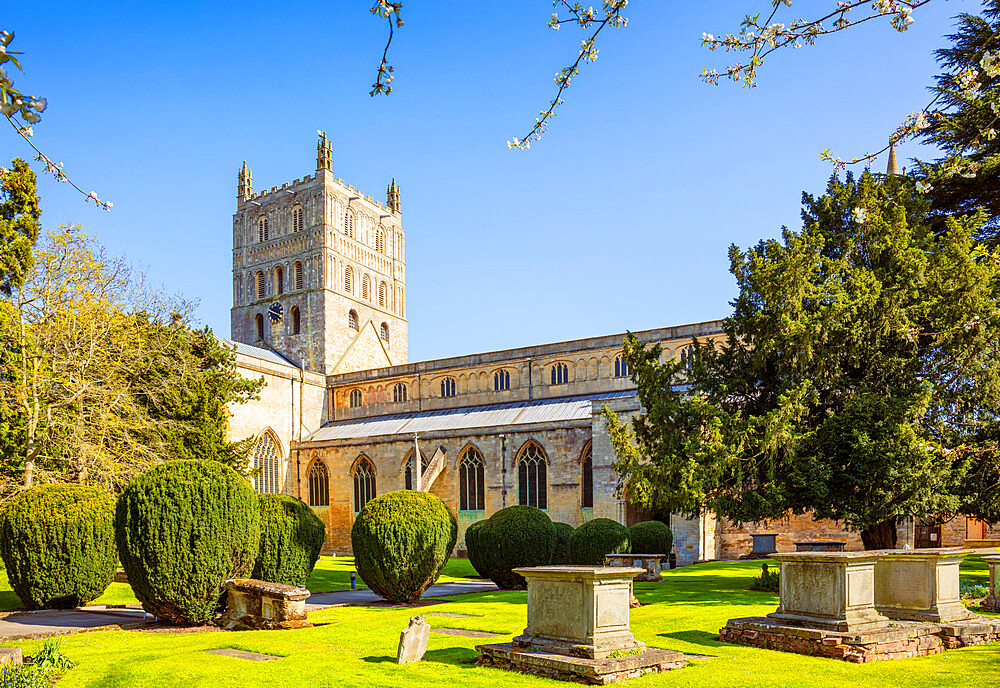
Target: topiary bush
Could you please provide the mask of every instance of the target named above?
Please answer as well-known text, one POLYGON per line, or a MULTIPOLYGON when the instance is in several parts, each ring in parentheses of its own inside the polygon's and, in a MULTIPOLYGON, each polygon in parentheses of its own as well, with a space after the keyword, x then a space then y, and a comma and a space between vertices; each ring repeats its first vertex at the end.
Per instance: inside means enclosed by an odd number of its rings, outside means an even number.
POLYGON ((96 488, 77 485, 37 485, 20 493, 11 500, 0 516, 0 551, 12 589, 28 609, 51 608, 70 608, 87 604, 101 595, 113 579, 117 565, 114 531, 114 501, 107 495, 96 488))
POLYGON ((449 507, 439 498, 423 491, 401 490, 388 493, 369 501, 355 519, 351 534, 352 545, 357 573, 373 592, 386 599, 395 602, 415 602, 439 576, 454 549, 458 532, 457 522, 449 507))
POLYGON ((260 546, 251 578, 289 585, 305 585, 319 556, 325 537, 325 525, 312 509, 300 500, 289 496, 273 494, 261 494, 258 498, 260 514, 260 546))
POLYGON ((569 541, 574 529, 571 525, 561 522, 553 522, 553 529, 556 536, 556 544, 551 563, 555 565, 567 565, 572 563, 572 559, 569 548, 569 541))
POLYGON ((202 460, 175 460, 153 467, 131 481, 119 498, 115 516, 115 532, 120 559, 134 592, 145 610, 170 623, 203 623, 212 619, 218 610, 225 579, 246 577, 252 572, 260 547, 260 515, 257 496, 249 482, 233 469, 219 462, 202 460))
POLYGON ((555 550, 556 536, 551 520, 545 513, 535 507, 520 505, 505 508, 493 514, 476 533, 472 541, 466 538, 471 560, 478 561, 482 569, 476 567, 481 574, 489 578, 502 589, 523 589, 527 586, 524 578, 511 570, 518 567, 550 565, 555 550))
POLYGON ((673 541, 673 536, 669 526, 662 522, 653 520, 634 524, 629 530, 629 537, 632 554, 660 554, 667 555, 671 552, 673 541))
POLYGON ((479 539, 487 523, 486 519, 474 522, 467 527, 465 534, 466 550, 469 561, 480 577, 488 578, 485 565, 480 555, 484 551, 479 539))
POLYGON ((569 544, 572 563, 579 565, 603 565, 608 554, 630 553, 629 530, 623 525, 610 519, 598 518, 585 523, 575 530, 571 536, 569 544))

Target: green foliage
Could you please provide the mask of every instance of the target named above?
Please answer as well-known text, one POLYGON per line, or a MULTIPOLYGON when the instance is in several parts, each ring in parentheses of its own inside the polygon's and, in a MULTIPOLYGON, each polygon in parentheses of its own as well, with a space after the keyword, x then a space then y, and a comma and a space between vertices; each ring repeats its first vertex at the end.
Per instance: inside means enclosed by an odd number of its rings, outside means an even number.
POLYGON ((985 598, 989 593, 988 586, 982 583, 966 582, 962 582, 960 585, 960 594, 961 598, 979 599, 985 598))
POLYGON ((465 534, 466 550, 469 561, 479 576, 487 578, 486 567, 484 560, 479 556, 485 551, 479 539, 483 533, 487 523, 486 519, 474 522, 467 527, 465 534))
POLYGON ((573 563, 569 547, 569 541, 574 529, 571 525, 561 522, 553 522, 553 528, 556 538, 556 544, 553 556, 551 562, 554 565, 565 565, 573 563))
POLYGON ((502 589, 523 589, 527 586, 524 578, 511 570, 518 567, 541 566, 550 564, 555 553, 557 537, 551 521, 543 511, 527 505, 518 505, 496 511, 489 519, 479 522, 484 524, 476 533, 472 541, 467 538, 470 560, 481 574, 490 579, 502 589))
POLYGON ((401 490, 382 495, 368 502, 356 518, 352 528, 351 537, 357 572, 364 582, 379 596, 395 602, 415 602, 439 576, 454 549, 458 532, 457 522, 451 511, 440 498, 425 492, 409 490, 401 490))
POLYGON ((49 688, 52 684, 52 677, 48 671, 33 663, 26 663, 18 665, 5 664, 0 669, 0 688, 49 688))
POLYGON ((260 547, 252 578, 289 585, 305 585, 318 558, 325 539, 325 525, 312 509, 301 501, 292 497, 273 494, 263 494, 258 497, 260 513, 260 547))
POLYGON ((660 554, 669 555, 672 549, 673 541, 672 531, 664 522, 654 520, 636 523, 629 528, 629 537, 632 554, 660 554))
POLYGON ((76 485, 44 485, 31 488, 20 493, 10 501, 0 517, 0 551, 12 587, 27 609, 50 608, 70 608, 86 604, 100 596, 112 581, 117 565, 113 525, 114 505, 110 497, 95 488, 76 485))
POLYGON ((76 663, 61 651, 61 640, 54 638, 47 638, 42 647, 31 659, 31 663, 46 671, 53 670, 58 671, 62 671, 75 667, 76 663))
POLYGON ((763 568, 761 574, 753 578, 750 585, 750 590, 769 592, 778 592, 780 589, 780 569, 776 567, 772 568, 763 568))
POLYGON ((0 295, 9 297, 16 290, 22 286, 33 263, 32 251, 39 235, 40 200, 37 194, 36 176, 23 159, 14 158, 11 169, 0 173, 0 295))
POLYGON ((689 360, 659 362, 660 351, 630 337, 624 347, 646 415, 633 421, 634 446, 627 428, 606 412, 618 458, 615 469, 628 481, 630 498, 639 506, 694 515, 706 508, 738 523, 780 518, 790 511, 840 520, 860 532, 867 548, 892 547, 895 519, 961 510, 989 522, 1000 520, 1000 493, 989 489, 998 473, 997 445, 1000 399, 1000 255, 973 240, 982 218, 947 219, 944 231, 933 231, 926 221, 925 204, 913 191, 913 180, 897 177, 878 179, 866 172, 858 180, 832 178, 823 197, 803 196, 803 230, 783 230, 781 240, 765 240, 746 252, 730 248, 731 268, 740 290, 731 316, 724 322, 724 339, 714 346, 698 341, 689 360))
POLYGON ((583 565, 604 565, 608 554, 630 553, 629 531, 625 526, 613 520, 604 518, 597 518, 585 523, 574 531, 569 541, 570 555, 574 564, 583 565))
POLYGON ((260 514, 256 495, 247 480, 232 469, 217 461, 170 461, 150 469, 133 480, 119 498, 115 518, 116 539, 122 564, 132 587, 145 610, 170 623, 202 623, 212 619, 217 610, 225 579, 246 577, 250 574, 260 548, 260 514))

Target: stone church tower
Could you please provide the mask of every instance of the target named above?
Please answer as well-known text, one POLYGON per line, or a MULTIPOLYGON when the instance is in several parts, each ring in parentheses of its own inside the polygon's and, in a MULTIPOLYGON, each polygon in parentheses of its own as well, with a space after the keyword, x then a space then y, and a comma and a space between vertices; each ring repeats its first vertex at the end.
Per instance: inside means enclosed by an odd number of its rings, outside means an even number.
POLYGON ((401 225, 400 191, 395 179, 388 185, 386 203, 379 202, 333 175, 332 145, 323 131, 317 143, 317 168, 315 174, 254 194, 251 172, 245 161, 238 175, 237 210, 233 217, 233 274, 234 298, 231 319, 232 340, 274 350, 307 370, 324 374, 342 373, 406 363, 408 336, 405 303, 405 235, 401 225))

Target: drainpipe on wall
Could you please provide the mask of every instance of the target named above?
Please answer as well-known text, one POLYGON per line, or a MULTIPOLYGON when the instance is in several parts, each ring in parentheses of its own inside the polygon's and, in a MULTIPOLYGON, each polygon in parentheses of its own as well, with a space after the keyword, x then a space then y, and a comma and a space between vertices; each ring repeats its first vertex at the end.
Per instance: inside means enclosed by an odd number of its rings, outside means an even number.
POLYGON ((532 359, 529 357, 527 360, 528 365, 529 397, 530 402, 533 398, 533 384, 532 363, 532 359))
POLYGON ((418 385, 418 411, 422 411, 422 405, 421 382, 421 375, 418 371, 417 377, 418 385))
POLYGON ((505 434, 500 434, 501 444, 501 451, 502 483, 501 487, 502 503, 502 508, 506 508, 507 494, 507 478, 506 455, 506 438, 505 434))

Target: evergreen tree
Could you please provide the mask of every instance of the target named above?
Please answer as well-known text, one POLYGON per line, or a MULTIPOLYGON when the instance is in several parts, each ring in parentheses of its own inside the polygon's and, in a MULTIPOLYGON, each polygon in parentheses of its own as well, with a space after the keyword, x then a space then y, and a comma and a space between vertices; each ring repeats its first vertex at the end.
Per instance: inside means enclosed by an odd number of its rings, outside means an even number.
POLYGON ((33 261, 32 251, 38 238, 40 227, 39 221, 40 211, 35 175, 24 160, 17 158, 12 161, 12 169, 0 169, 0 294, 8 297, 23 284, 33 261))
POLYGON ((996 516, 1000 499, 995 488, 997 419, 1000 414, 1000 254, 975 242, 984 215, 945 220, 942 232, 931 230, 924 201, 905 177, 879 179, 866 172, 858 180, 833 178, 821 198, 803 194, 803 230, 783 230, 781 240, 764 240, 748 251, 730 248, 731 268, 740 289, 732 314, 724 323, 725 340, 717 346, 696 342, 691 356, 661 363, 659 347, 646 348, 631 336, 624 347, 645 413, 633 421, 634 446, 627 427, 606 410, 618 456, 616 468, 629 485, 631 499, 639 506, 695 514, 705 507, 738 523, 780 518, 790 511, 837 519, 860 533, 867 548, 894 547, 896 519, 963 512, 980 517, 996 516))

